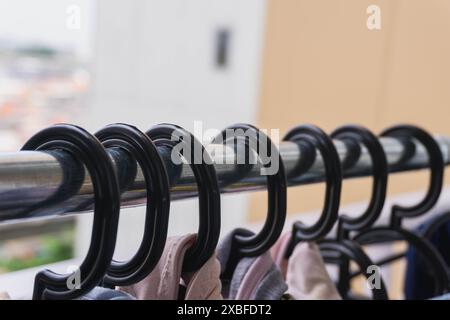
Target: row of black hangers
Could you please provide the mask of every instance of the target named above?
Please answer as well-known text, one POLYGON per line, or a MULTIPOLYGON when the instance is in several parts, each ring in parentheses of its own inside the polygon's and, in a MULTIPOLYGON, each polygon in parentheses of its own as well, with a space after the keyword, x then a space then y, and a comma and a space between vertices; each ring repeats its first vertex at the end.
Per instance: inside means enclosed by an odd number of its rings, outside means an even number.
MULTIPOLYGON (((385 153, 377 137, 367 129, 359 126, 343 126, 328 136, 323 130, 311 125, 298 126, 289 131, 283 140, 297 143, 304 156, 287 178, 282 160, 271 140, 260 130, 248 124, 237 124, 224 130, 217 140, 226 143, 225 132, 229 129, 251 130, 258 141, 263 135, 267 142, 267 150, 278 153, 270 155, 279 159, 279 169, 275 174, 267 176, 268 208, 266 219, 259 233, 253 234, 241 228, 233 240, 230 260, 222 273, 223 280, 229 278, 240 258, 248 256, 258 256, 269 250, 278 239, 283 229, 286 216, 288 184, 306 172, 312 166, 319 150, 325 166, 325 195, 324 206, 318 220, 310 227, 298 221, 293 225, 292 232, 293 236, 287 254, 291 254, 296 244, 305 241, 318 242, 326 263, 335 263, 340 266, 338 289, 345 299, 350 296, 350 283, 352 276, 348 267, 352 260, 362 271, 375 264, 365 252, 362 245, 403 240, 418 249, 425 257, 435 276, 435 290, 437 295, 447 292, 450 288, 449 271, 441 256, 426 238, 402 227, 402 219, 423 215, 430 210, 439 198, 443 182, 444 162, 440 147, 430 134, 416 126, 398 125, 383 132, 380 136, 397 138, 405 144, 407 151, 397 165, 388 167, 385 153), (380 216, 385 202, 389 172, 398 171, 415 153, 412 137, 423 145, 428 154, 431 173, 430 186, 424 199, 413 207, 392 206, 390 224, 384 226, 373 226, 380 216), (339 213, 342 181, 346 174, 359 159, 361 144, 367 149, 372 161, 373 184, 371 197, 367 210, 356 218, 339 213), (353 153, 342 164, 332 139, 342 140, 353 153), (335 237, 330 235, 337 221, 337 231, 335 237)), ((41 271, 36 275, 32 299, 73 299, 83 295, 99 285, 109 287, 130 285, 139 282, 151 272, 161 257, 166 241, 170 209, 170 189, 177 179, 169 179, 167 168, 160 154, 162 147, 171 151, 178 142, 186 146, 185 150, 202 150, 203 157, 200 162, 194 160, 194 152, 180 155, 186 158, 194 174, 198 188, 199 208, 199 223, 197 241, 187 252, 183 267, 185 271, 197 270, 213 255, 219 239, 221 222, 220 190, 225 184, 224 180, 219 183, 214 167, 204 147, 192 134, 180 127, 172 124, 161 124, 153 127, 144 133, 135 127, 127 124, 115 124, 107 126, 93 135, 79 127, 66 124, 58 124, 38 132, 23 146, 22 150, 38 150, 47 152, 62 151, 68 152, 88 169, 94 189, 94 214, 91 241, 88 252, 79 268, 81 284, 79 289, 70 289, 67 285, 70 274, 57 274, 49 270, 41 271), (139 164, 145 179, 147 202, 143 239, 136 253, 128 262, 113 261, 120 207, 120 195, 128 187, 121 182, 107 151, 111 148, 122 148, 139 164)), ((372 291, 374 299, 388 299, 385 283, 381 280, 381 288, 372 291)), ((260 143, 252 143, 251 136, 233 137, 236 141, 241 141, 247 149, 260 143)), ((244 175, 251 166, 246 164, 237 166, 240 176, 244 175)), ((442 224, 450 220, 450 214, 436 223, 442 224)))

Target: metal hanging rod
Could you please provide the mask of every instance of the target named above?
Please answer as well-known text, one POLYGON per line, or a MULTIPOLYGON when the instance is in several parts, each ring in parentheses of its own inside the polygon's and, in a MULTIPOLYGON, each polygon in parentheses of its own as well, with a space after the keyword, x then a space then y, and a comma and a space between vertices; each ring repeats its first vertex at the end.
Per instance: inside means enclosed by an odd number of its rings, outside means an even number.
MULTIPOLYGON (((92 208, 93 190, 90 178, 86 170, 69 154, 62 151, 54 151, 50 153, 34 151, 20 151, 20 152, 0 154, 0 222, 9 221, 87 212, 92 208), (77 190, 72 190, 74 186, 80 186, 77 190)), ((129 188, 122 195, 122 207, 142 205, 146 202, 143 176, 139 168, 135 172, 134 162, 123 149, 107 149, 113 160, 121 181, 131 181, 129 188)), ((386 153, 391 173, 395 172, 422 169, 428 167, 428 158, 423 147, 416 142, 413 156, 399 166, 399 161, 403 162, 404 154, 411 150, 411 145, 396 139, 382 137, 380 141, 386 153)), ((172 163, 169 149, 162 147, 159 151, 166 162, 170 176, 173 180, 172 191, 172 200, 195 197, 197 193, 195 179, 188 164, 177 166, 172 163)), ((215 162, 219 181, 232 181, 238 173, 234 151, 219 145, 209 145, 207 149, 215 162)), ((222 187, 222 193, 230 193, 265 189, 266 176, 260 175, 260 166, 255 164, 245 177, 222 187)), ((300 163, 306 160, 297 144, 290 142, 282 142, 278 147, 288 175, 300 163)), ((321 182, 324 177, 323 161, 319 154, 312 166, 304 175, 288 181, 290 186, 321 182)), ((371 161, 366 149, 362 147, 361 155, 355 165, 344 171, 345 178, 365 177, 371 173, 371 161)), ((435 137, 441 148, 446 165, 450 163, 450 137, 435 137)), ((351 154, 351 149, 341 141, 334 140, 341 161, 345 161, 351 154)))

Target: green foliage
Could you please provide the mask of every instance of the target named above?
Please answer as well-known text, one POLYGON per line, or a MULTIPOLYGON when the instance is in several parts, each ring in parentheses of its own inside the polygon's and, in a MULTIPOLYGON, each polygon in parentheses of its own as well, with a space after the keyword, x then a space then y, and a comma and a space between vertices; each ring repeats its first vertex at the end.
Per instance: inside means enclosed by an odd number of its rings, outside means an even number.
POLYGON ((72 229, 60 232, 56 234, 51 234, 42 236, 37 239, 39 243, 39 248, 35 254, 30 257, 26 258, 0 259, 0 269, 4 272, 10 272, 33 267, 52 263, 64 260, 71 259, 73 256, 73 246, 74 232, 72 229))

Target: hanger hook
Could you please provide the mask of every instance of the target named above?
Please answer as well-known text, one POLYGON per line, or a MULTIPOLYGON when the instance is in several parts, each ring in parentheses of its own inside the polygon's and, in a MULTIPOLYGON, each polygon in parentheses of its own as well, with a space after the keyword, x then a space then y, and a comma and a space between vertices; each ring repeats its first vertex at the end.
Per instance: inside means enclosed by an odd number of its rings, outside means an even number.
POLYGON ((170 190, 169 181, 165 167, 156 147, 147 135, 135 127, 127 124, 118 123, 109 125, 97 132, 95 136, 101 141, 105 148, 120 148, 128 152, 132 156, 132 161, 136 161, 140 165, 145 182, 147 200, 143 239, 135 255, 127 262, 112 261, 111 265, 104 279, 105 285, 120 286, 124 286, 136 283, 145 278, 153 269, 158 262, 163 252, 167 235, 169 217, 170 201, 170 190))
POLYGON ((91 241, 87 255, 77 271, 80 277, 80 287, 69 288, 68 281, 73 274, 65 275, 58 274, 48 270, 41 271, 36 275, 33 295, 33 299, 74 299, 93 289, 102 279, 113 257, 117 232, 120 204, 120 195, 119 186, 113 164, 106 151, 98 140, 92 135, 80 127, 66 124, 58 124, 42 130, 29 139, 22 148, 22 150, 36 150, 40 151, 57 150, 66 151, 85 165, 90 175, 94 189, 94 214, 91 241))
POLYGON ((338 217, 342 179, 342 174, 340 160, 335 147, 330 137, 318 127, 311 125, 301 125, 290 130, 282 140, 296 142, 305 141, 319 150, 322 156, 325 168, 325 173, 326 189, 325 194, 324 207, 317 222, 311 226, 307 226, 301 222, 295 222, 293 226, 293 236, 287 252, 288 257, 291 254, 296 244, 301 241, 316 241, 321 239, 327 235, 331 230, 338 217))
POLYGON ((346 215, 340 215, 338 223, 338 238, 348 238, 349 231, 360 231, 371 226, 377 220, 381 213, 384 206, 387 191, 388 175, 388 167, 386 155, 382 146, 377 137, 367 129, 361 126, 351 125, 346 125, 339 128, 332 132, 331 137, 337 139, 344 141, 352 141, 360 146, 361 143, 367 149, 371 159, 373 180, 371 198, 368 206, 365 212, 358 217, 350 217, 346 215))
POLYGON ((428 154, 429 159, 428 161, 431 172, 429 187, 425 196, 420 202, 415 205, 408 207, 397 205, 392 206, 391 220, 391 227, 400 227, 403 218, 408 218, 417 217, 427 212, 435 205, 439 198, 443 186, 444 164, 443 156, 439 146, 435 139, 425 130, 413 125, 396 125, 385 130, 379 135, 383 137, 404 138, 410 139, 413 138, 423 145, 428 154))
POLYGON ((284 165, 277 148, 270 138, 263 132, 254 126, 249 124, 243 124, 239 123, 230 126, 225 129, 215 138, 213 142, 219 142, 225 144, 232 138, 235 142, 239 139, 245 141, 247 159, 244 164, 237 165, 247 167, 253 161, 250 158, 254 151, 257 155, 254 160, 255 165, 258 158, 268 157, 263 159, 262 163, 267 179, 268 201, 268 209, 265 222, 260 232, 255 235, 249 235, 248 232, 237 232, 233 240, 235 248, 233 251, 239 251, 238 256, 258 256, 269 250, 279 237, 283 229, 286 216, 287 196, 287 186, 284 165))
POLYGON ((220 194, 216 172, 212 159, 202 144, 191 133, 179 126, 172 124, 163 123, 153 127, 146 132, 150 139, 157 145, 163 145, 170 148, 172 152, 176 152, 187 160, 193 172, 197 182, 199 202, 199 224, 197 238, 196 242, 190 247, 186 253, 183 265, 183 271, 188 272, 198 270, 214 253, 219 239, 221 223, 220 194))

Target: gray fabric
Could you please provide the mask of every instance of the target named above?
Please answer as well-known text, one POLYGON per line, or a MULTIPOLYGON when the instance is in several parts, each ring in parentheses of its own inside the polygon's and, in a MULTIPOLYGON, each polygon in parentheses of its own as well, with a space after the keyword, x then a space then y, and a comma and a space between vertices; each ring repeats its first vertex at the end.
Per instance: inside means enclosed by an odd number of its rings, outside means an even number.
MULTIPOLYGON (((222 279, 222 296, 226 299, 231 300, 235 299, 237 293, 244 276, 252 264, 256 260, 256 256, 251 258, 242 258, 238 263, 234 271, 231 279, 222 279)), ((217 247, 217 258, 219 261, 221 266, 221 270, 224 270, 229 258, 232 248, 232 241, 236 233, 242 232, 242 229, 235 229, 226 235, 222 240, 217 247)), ((249 231, 245 230, 248 234, 254 234, 249 231)))
POLYGON ((240 260, 233 273, 233 276, 230 285, 227 299, 231 300, 235 299, 242 281, 245 275, 248 271, 251 266, 255 261, 257 257, 252 257, 250 258, 243 258, 240 260))
MULTIPOLYGON (((231 279, 222 279, 222 295, 225 299, 229 300, 233 300, 236 296, 238 290, 242 280, 244 276, 247 272, 255 258, 242 258, 238 263, 231 279)), ((222 240, 217 247, 217 259, 220 263, 220 269, 224 271, 230 256, 232 242, 235 234, 239 232, 239 229, 235 229, 226 235, 222 240)))
POLYGON ((137 300, 134 298, 130 295, 124 292, 116 290, 100 287, 95 287, 95 288, 83 296, 80 297, 75 300, 137 300))
POLYGON ((232 240, 239 229, 235 229, 226 235, 218 245, 217 248, 217 258, 221 264, 222 270, 224 269, 226 264, 228 261, 230 255, 232 243, 232 240))
MULTIPOLYGON (((259 300, 279 300, 287 290, 287 286, 283 279, 281 272, 278 269, 274 263, 270 269, 256 289, 254 299, 259 300)), ((239 261, 234 271, 231 279, 222 279, 222 294, 225 299, 234 300, 238 292, 238 290, 245 275, 258 257, 245 257, 239 261)), ((242 229, 236 229, 227 234, 220 243, 217 248, 217 257, 221 265, 221 269, 224 270, 229 258, 232 244, 232 240, 237 232, 242 232, 242 229)), ((250 234, 254 234, 247 230, 246 230, 250 234)))
POLYGON ((280 271, 274 263, 273 263, 268 273, 264 277, 257 287, 254 297, 251 298, 254 300, 281 300, 284 295, 288 289, 288 287, 284 280, 282 275, 280 271))

